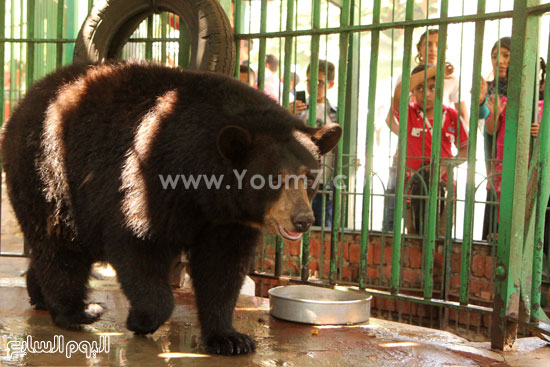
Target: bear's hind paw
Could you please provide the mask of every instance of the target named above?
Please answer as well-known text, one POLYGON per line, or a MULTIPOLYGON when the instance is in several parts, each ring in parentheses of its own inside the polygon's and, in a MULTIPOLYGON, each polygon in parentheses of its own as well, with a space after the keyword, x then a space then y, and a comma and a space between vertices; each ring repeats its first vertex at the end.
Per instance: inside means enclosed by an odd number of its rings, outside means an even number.
POLYGON ((233 331, 232 332, 213 335, 206 338, 205 342, 207 351, 212 354, 233 355, 248 354, 255 351, 255 342, 247 335, 233 331))

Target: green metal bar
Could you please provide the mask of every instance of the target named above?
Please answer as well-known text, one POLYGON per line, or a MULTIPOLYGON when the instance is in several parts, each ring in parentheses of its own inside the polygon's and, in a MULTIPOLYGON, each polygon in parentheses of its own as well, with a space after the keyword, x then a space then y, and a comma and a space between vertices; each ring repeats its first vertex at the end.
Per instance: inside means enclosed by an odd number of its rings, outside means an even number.
MULTIPOLYGON (((411 27, 415 28, 420 27, 426 27, 437 26, 443 24, 453 24, 471 22, 475 22, 481 20, 489 21, 508 18, 513 18, 514 11, 503 11, 494 13, 469 15, 450 17, 445 19, 435 18, 413 20, 409 20, 394 22, 387 22, 378 24, 356 25, 352 25, 345 27, 339 27, 305 30, 297 30, 290 33, 283 32, 252 33, 239 35, 239 39, 247 39, 263 37, 266 38, 275 38, 289 36, 303 36, 331 34, 351 32, 363 32, 375 30, 390 30, 411 27)), ((550 3, 547 8, 550 12, 550 3)))
MULTIPOLYGON (((27 90, 32 83, 34 79, 34 68, 35 48, 35 44, 30 42, 27 46, 27 57, 26 86, 27 90)), ((35 0, 27 0, 27 36, 29 39, 33 39, 35 34, 34 30, 35 20, 35 0)))
MULTIPOLYGON (((258 71, 258 90, 264 92, 265 80, 265 66, 266 62, 265 58, 266 54, 266 38, 262 37, 260 40, 259 52, 258 71)), ((265 32, 267 28, 267 0, 261 0, 261 8, 260 31, 261 33, 265 32)))
MULTIPOLYGON (((57 9, 57 38, 63 38, 63 28, 65 23, 64 20, 64 0, 58 0, 57 9)), ((58 43, 56 49, 57 53, 56 56, 56 66, 59 67, 63 64, 63 44, 58 43)))
POLYGON ((147 40, 145 46, 146 46, 145 50, 145 54, 146 60, 152 60, 153 56, 152 43, 151 39, 153 38, 153 17, 152 15, 147 18, 147 40))
MULTIPOLYGON (((309 100, 308 125, 314 127, 316 126, 316 113, 318 84, 319 62, 319 57, 320 35, 313 35, 311 38, 311 53, 308 78, 309 80, 309 100)), ((308 231, 307 236, 304 236, 302 243, 302 279, 303 281, 307 280, 309 264, 310 238, 310 234, 308 231)), ((320 0, 312 0, 312 29, 320 29, 320 15, 321 7, 320 0)), ((329 280, 334 281, 336 272, 336 261, 337 247, 331 247, 330 270, 329 280)))
MULTIPOLYGON (((401 251, 402 239, 401 226, 403 211, 403 204, 406 163, 408 115, 410 81, 412 44, 413 27, 406 27, 404 38, 404 54, 403 59, 401 93, 399 120, 399 129, 397 169, 397 180, 395 201, 394 224, 394 231, 392 259, 391 293, 396 295, 399 291, 401 251)), ((406 9, 406 20, 412 20, 414 15, 414 0, 407 0, 406 9)))
MULTIPOLYGON (((335 153, 337 158, 336 159, 335 175, 334 179, 333 216, 331 232, 331 254, 330 273, 329 280, 334 283, 336 272, 336 263, 332 260, 336 260, 338 243, 338 234, 341 224, 341 195, 343 180, 341 179, 342 171, 342 167, 343 139, 340 139, 335 153)), ((338 123, 342 126, 344 126, 346 116, 345 111, 347 83, 346 77, 348 64, 350 55, 348 55, 349 40, 349 34, 342 33, 339 40, 340 50, 339 54, 338 75, 338 123)), ((344 0, 340 16, 340 25, 344 27, 350 25, 350 0, 344 0)), ((314 118, 316 109, 312 110, 310 104, 310 121, 314 118)), ((312 36, 315 39, 320 36, 312 36)), ((317 96, 316 92, 311 95, 317 96)), ((314 49, 312 43, 312 54, 314 49)))
MULTIPOLYGON (((445 60, 446 48, 447 28, 447 24, 442 24, 439 29, 438 48, 435 99, 433 116, 432 137, 430 168, 430 177, 428 205, 428 218, 427 225, 426 244, 424 254, 424 261, 425 265, 424 272, 424 297, 428 299, 433 297, 433 275, 434 253, 438 214, 438 199, 440 172, 441 144, 443 110, 442 109, 444 73, 445 73, 445 60)), ((445 19, 448 15, 448 0, 441 0, 441 18, 445 19)))
MULTIPOLYGON (((292 58, 292 49, 293 37, 285 37, 285 44, 284 65, 283 88, 283 93, 282 104, 284 108, 288 109, 289 103, 290 89, 290 85, 291 81, 290 78, 292 58)), ((287 0, 287 6, 286 31, 293 31, 294 11, 294 0, 287 0)))
POLYGON ((234 15, 234 22, 235 44, 236 54, 235 73, 235 77, 239 79, 240 71, 240 46, 241 38, 238 38, 242 32, 242 0, 235 0, 234 15))
MULTIPOLYGON (((0 76, 0 84, 2 92, 0 96, 0 128, 3 123, 5 114, 5 97, 4 88, 5 78, 4 80, 5 74, 3 70, 0 76)), ((6 7, 6 3, 4 0, 0 5, 0 37, 4 38, 5 34, 5 25, 6 7)), ((4 66, 5 58, 5 43, 0 41, 0 65, 4 66)), ((0 163, 0 175, 2 170, 1 160, 0 163)), ((12 57, 13 59, 13 55, 9 55, 12 57)))
MULTIPOLYGON (((466 305, 469 301, 469 277, 471 266, 471 252, 473 237, 473 222, 475 202, 475 178, 477 139, 477 130, 479 111, 479 107, 483 45, 485 26, 485 21, 477 21, 475 27, 474 56, 472 84, 472 90, 469 129, 467 168, 466 197, 466 201, 464 215, 464 219, 461 268, 460 273, 461 277, 460 288, 460 303, 466 305)), ((486 5, 485 0, 479 0, 477 13, 484 13, 486 5)))
MULTIPOLYGON (((375 111, 377 83, 378 59, 380 43, 380 31, 374 30, 371 34, 371 52, 370 61, 369 84, 368 106, 366 143, 367 148, 366 157, 366 164, 364 176, 363 201, 362 204, 362 224, 360 248, 360 256, 359 287, 362 289, 366 288, 366 282, 368 255, 369 210, 371 202, 371 181, 373 166, 373 160, 375 111)), ((374 1, 373 18, 373 23, 376 24, 380 22, 381 8, 381 0, 374 1)))
MULTIPOLYGON (((531 320, 537 322, 541 320, 547 321, 548 319, 541 307, 541 294, 543 263, 544 234, 545 224, 545 218, 547 214, 547 205, 550 194, 550 188, 547 183, 550 182, 549 160, 550 138, 550 83, 545 83, 545 96, 542 120, 538 138, 540 143, 539 178, 538 182, 536 215, 535 242, 533 257, 531 295, 531 320)), ((548 53, 547 60, 550 60, 550 47, 548 53)))
POLYGON ((91 10, 93 6, 94 0, 88 0, 88 11, 89 11, 91 10))
MULTIPOLYGON (((159 15, 160 19, 160 22, 161 38, 166 38, 167 32, 167 20, 166 18, 167 14, 161 14, 159 15)), ((161 45, 161 52, 160 59, 163 64, 165 64, 167 59, 167 46, 166 42, 162 42, 161 45)))
POLYGON ((500 215, 494 307, 491 340, 491 347, 502 350, 512 348, 517 337, 517 324, 508 320, 508 316, 517 316, 519 312, 519 302, 521 278, 521 266, 524 235, 525 203, 528 167, 530 118, 532 111, 532 106, 536 51, 538 46, 538 16, 528 16, 527 7, 538 4, 538 0, 515 0, 512 32, 511 59, 508 86, 508 99, 506 119, 500 215))

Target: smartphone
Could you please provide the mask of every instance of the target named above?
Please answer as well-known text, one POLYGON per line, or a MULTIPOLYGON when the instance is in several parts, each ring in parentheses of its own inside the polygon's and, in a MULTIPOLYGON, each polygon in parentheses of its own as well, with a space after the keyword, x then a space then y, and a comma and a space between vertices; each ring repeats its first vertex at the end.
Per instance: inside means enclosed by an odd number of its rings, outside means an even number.
POLYGON ((305 91, 296 91, 296 100, 300 100, 301 101, 304 103, 306 103, 306 96, 305 91))

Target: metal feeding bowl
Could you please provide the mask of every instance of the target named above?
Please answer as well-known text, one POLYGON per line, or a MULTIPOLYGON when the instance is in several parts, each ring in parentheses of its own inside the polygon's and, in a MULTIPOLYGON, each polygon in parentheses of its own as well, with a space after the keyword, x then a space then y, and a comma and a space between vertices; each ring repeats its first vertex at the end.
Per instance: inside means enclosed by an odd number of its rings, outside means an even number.
POLYGON ((273 288, 268 291, 270 302, 270 312, 274 317, 285 320, 303 323, 320 325, 339 324, 351 324, 369 321, 372 296, 362 293, 350 291, 345 291, 306 285, 291 285, 273 288))

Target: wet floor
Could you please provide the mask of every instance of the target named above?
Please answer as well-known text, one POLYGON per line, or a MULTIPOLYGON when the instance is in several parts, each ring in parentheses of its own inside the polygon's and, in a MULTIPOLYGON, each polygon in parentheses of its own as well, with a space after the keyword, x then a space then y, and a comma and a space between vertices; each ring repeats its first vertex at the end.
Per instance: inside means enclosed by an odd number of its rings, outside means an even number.
POLYGON ((257 366, 261 367, 292 366, 527 366, 550 366, 550 348, 541 340, 531 338, 517 344, 524 350, 504 355, 488 350, 488 344, 473 344, 450 333, 371 318, 370 322, 349 327, 316 327, 277 320, 269 316, 269 300, 243 296, 239 300, 234 319, 236 328, 253 336, 257 343, 257 352, 250 355, 234 357, 210 356, 202 350, 196 312, 192 293, 175 292, 176 308, 170 320, 150 337, 136 337, 124 327, 128 304, 122 292, 111 285, 92 292, 90 299, 105 303, 108 309, 100 321, 79 331, 67 331, 53 326, 48 312, 33 310, 29 305, 22 277, 0 281, 0 366, 173 366, 257 366), (23 341, 28 342, 34 351, 19 355, 23 341), (530 364, 516 364, 514 360, 526 362, 526 355, 532 356, 530 364))

